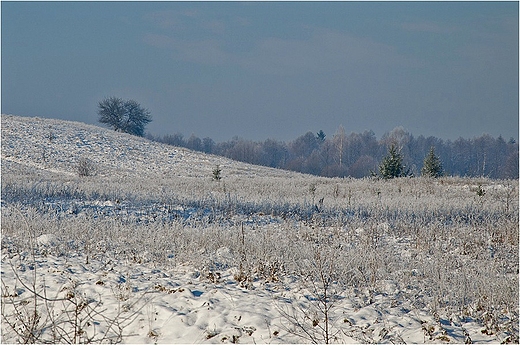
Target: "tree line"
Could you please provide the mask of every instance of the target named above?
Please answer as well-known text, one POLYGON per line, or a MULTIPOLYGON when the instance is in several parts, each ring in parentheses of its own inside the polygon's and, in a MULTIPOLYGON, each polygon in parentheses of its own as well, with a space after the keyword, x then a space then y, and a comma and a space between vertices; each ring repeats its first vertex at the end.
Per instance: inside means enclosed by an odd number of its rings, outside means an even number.
MULTIPOLYGON (((257 142, 236 137, 229 141, 218 143, 208 137, 201 139, 192 134, 187 140, 181 133, 159 137, 147 134, 149 139, 175 146, 184 147, 201 152, 223 156, 243 162, 328 177, 345 177, 350 176, 356 178, 377 175, 384 178, 392 177, 425 175, 436 177, 443 175, 519 179, 519 145, 512 137, 506 142, 502 136, 494 138, 487 134, 470 139, 444 140, 434 137, 414 136, 400 126, 385 134, 378 140, 373 131, 346 134, 344 127, 340 126, 330 139, 321 129, 316 133, 308 132, 288 143, 271 139, 257 142)), ((151 113, 135 101, 113 97, 103 99, 98 104, 99 121, 111 127, 115 130, 144 137, 144 128, 151 120, 151 113)))
POLYGON ((218 155, 243 162, 328 177, 348 177, 360 178, 375 175, 382 175, 381 170, 384 160, 391 158, 398 159, 404 170, 399 172, 400 176, 415 176, 424 175, 427 170, 441 165, 443 174, 455 176, 482 177, 515 179, 519 177, 518 166, 519 144, 512 138, 507 141, 501 136, 494 138, 487 134, 470 139, 444 140, 434 137, 414 136, 401 127, 396 128, 377 139, 373 130, 347 134, 342 125, 330 138, 321 130, 316 133, 308 132, 289 142, 268 139, 264 141, 252 141, 237 137, 227 141, 218 143, 208 137, 202 139, 194 135, 186 138, 180 133, 165 135, 161 137, 148 134, 149 139, 170 145, 182 147, 210 154, 218 155))

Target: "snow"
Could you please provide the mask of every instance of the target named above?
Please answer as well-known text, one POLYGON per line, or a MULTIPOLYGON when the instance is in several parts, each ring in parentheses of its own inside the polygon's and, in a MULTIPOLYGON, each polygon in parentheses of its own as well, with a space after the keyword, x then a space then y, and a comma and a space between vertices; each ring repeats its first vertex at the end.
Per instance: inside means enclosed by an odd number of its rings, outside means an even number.
POLYGON ((320 311, 323 289, 319 286, 320 276, 328 279, 330 341, 344 343, 465 343, 493 343, 518 340, 518 181, 448 178, 439 180, 401 179, 390 181, 321 178, 236 162, 76 122, 2 115, 2 268, 2 344, 32 339, 21 325, 29 325, 35 309, 40 318, 35 327, 38 342, 208 343, 295 343, 324 342, 324 318, 320 311), (76 170, 81 156, 92 162, 92 175, 80 177, 76 170), (222 170, 222 182, 212 181, 212 171, 218 164, 222 170), (486 190, 484 198, 476 194, 478 185, 486 190))
MULTIPOLYGON (((118 317, 122 319, 129 318, 124 325, 124 343, 218 343, 236 341, 243 343, 301 343, 305 340, 288 331, 291 327, 278 311, 287 307, 287 303, 300 303, 304 309, 309 303, 304 290, 296 284, 270 283, 254 283, 252 289, 244 289, 234 280, 232 270, 226 270, 214 281, 191 267, 183 266, 168 270, 154 268, 147 265, 113 262, 109 265, 95 259, 85 265, 85 258, 80 256, 66 258, 49 255, 35 258, 36 267, 28 268, 16 257, 2 264, 2 280, 6 282, 16 282, 15 272, 29 287, 36 280, 37 290, 41 292, 40 283, 61 298, 67 293, 74 282, 77 286, 76 290, 91 306, 101 301, 104 314, 85 328, 86 333, 101 332, 108 326, 104 320, 118 317)), ((418 343, 440 341, 443 335, 448 336, 451 343, 464 343, 466 331, 474 342, 494 342, 498 339, 483 335, 480 331, 481 325, 472 320, 461 320, 457 318, 440 320, 441 328, 432 315, 413 307, 412 303, 401 297, 402 291, 391 287, 392 292, 374 296, 374 301, 368 305, 361 297, 345 296, 335 308, 345 326, 341 338, 342 342, 353 343, 369 341, 388 343, 393 342, 418 343), (425 328, 432 330, 425 335, 425 328)), ((7 291, 18 291, 17 301, 31 301, 32 295, 26 288, 10 285, 7 291)), ((60 310, 65 307, 58 305, 54 308, 60 310)), ((8 303, 4 308, 11 309, 8 303)))

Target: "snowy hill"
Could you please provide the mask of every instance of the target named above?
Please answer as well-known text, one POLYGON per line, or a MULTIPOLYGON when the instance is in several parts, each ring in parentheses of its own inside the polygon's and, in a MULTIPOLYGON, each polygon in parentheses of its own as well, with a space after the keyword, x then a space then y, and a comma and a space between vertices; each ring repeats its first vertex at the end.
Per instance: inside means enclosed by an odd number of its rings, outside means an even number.
POLYGON ((2 175, 2 343, 25 342, 225 343, 470 343, 518 342, 518 208, 518 181, 456 178, 429 179, 405 178, 388 181, 369 179, 327 179, 250 165, 152 142, 146 139, 76 122, 2 115, 1 169, 2 175), (222 181, 212 181, 213 171, 218 164, 222 170, 222 181), (80 167, 87 167, 87 173, 80 174, 80 167))
MULTIPOLYGON (((277 169, 252 165, 150 141, 146 139, 82 123, 51 119, 32 118, 2 115, 2 171, 8 182, 12 176, 24 175, 27 184, 44 182, 59 185, 66 184, 88 199, 101 199, 112 202, 117 200, 131 202, 139 207, 143 203, 170 203, 169 207, 203 206, 212 207, 224 198, 229 201, 231 196, 243 203, 267 204, 267 209, 275 200, 278 204, 297 203, 302 199, 302 190, 306 192, 309 176, 277 169), (91 176, 78 177, 78 167, 82 160, 87 160, 91 176), (218 164, 221 170, 222 183, 213 182, 213 171, 218 164), (292 189, 290 194, 287 189, 273 188, 282 185, 292 189)), ((257 208, 259 212, 266 212, 261 208, 257 208)), ((73 200, 62 201, 68 203, 73 200)))
POLYGON ((112 175, 116 170, 119 174, 152 177, 157 176, 211 178, 212 171, 219 164, 225 174, 231 175, 284 177, 294 175, 288 172, 250 165, 215 156, 211 156, 181 148, 177 148, 147 140, 147 139, 113 131, 108 129, 76 122, 60 120, 2 115, 2 159, 62 174, 76 174, 76 165, 79 159, 84 157, 92 161, 101 176, 112 175))

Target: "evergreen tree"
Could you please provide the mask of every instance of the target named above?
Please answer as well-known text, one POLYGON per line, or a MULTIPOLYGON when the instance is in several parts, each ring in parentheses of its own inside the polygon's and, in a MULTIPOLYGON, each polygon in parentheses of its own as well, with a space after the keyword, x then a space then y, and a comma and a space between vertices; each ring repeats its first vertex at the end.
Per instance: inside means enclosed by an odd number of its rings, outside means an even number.
POLYGON ((222 171, 219 165, 218 165, 213 169, 212 174, 213 172, 213 180, 218 182, 219 181, 222 179, 221 172, 222 171))
POLYGON ((410 174, 408 170, 405 170, 405 166, 403 164, 403 157, 395 145, 391 145, 388 152, 387 156, 385 156, 382 162, 379 166, 379 173, 382 178, 388 179, 407 176, 410 174))
POLYGON ((325 134, 323 131, 324 130, 320 130, 317 134, 317 138, 320 143, 323 143, 325 140, 326 135, 325 134))
POLYGON ((425 157, 422 170, 421 171, 421 175, 423 176, 437 178, 443 176, 443 166, 441 161, 439 157, 435 154, 433 145, 429 152, 429 154, 425 157))

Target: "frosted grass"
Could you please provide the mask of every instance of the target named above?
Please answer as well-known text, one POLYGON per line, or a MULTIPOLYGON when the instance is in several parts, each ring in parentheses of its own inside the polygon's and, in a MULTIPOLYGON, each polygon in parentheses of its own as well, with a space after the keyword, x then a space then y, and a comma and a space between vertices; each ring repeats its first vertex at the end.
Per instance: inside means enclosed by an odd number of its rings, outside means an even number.
POLYGON ((144 264, 160 268, 192 267, 201 277, 229 270, 239 271, 247 279, 241 282, 247 289, 254 283, 304 281, 305 261, 318 248, 334 259, 335 281, 346 295, 358 297, 368 305, 387 293, 390 285, 399 298, 394 303, 411 302, 413 307, 447 319, 453 317, 478 320, 490 332, 518 336, 518 223, 518 181, 445 177, 440 179, 402 178, 388 181, 369 179, 328 179, 258 167, 159 144, 90 126, 59 121, 2 116, 2 262, 14 258, 29 258, 34 250, 37 255, 67 258, 80 257, 87 263, 93 260, 108 265, 112 262, 125 262, 129 265, 144 264), (79 156, 85 156, 96 164, 94 176, 80 177, 73 172, 79 156), (212 171, 217 164, 222 168, 222 182, 212 181, 212 171))

